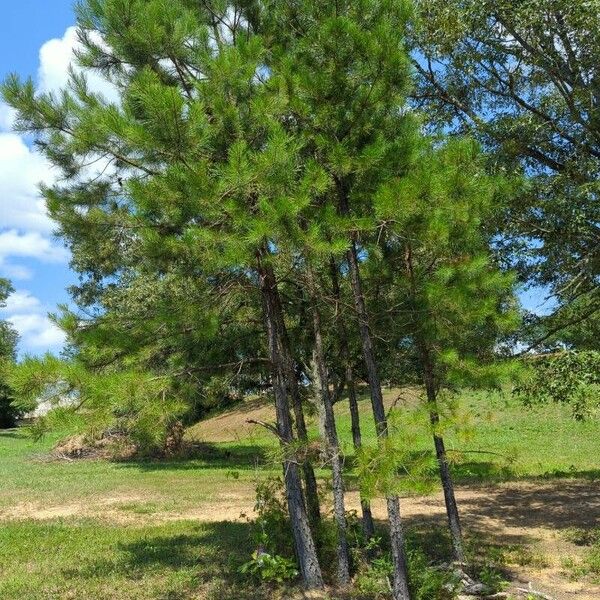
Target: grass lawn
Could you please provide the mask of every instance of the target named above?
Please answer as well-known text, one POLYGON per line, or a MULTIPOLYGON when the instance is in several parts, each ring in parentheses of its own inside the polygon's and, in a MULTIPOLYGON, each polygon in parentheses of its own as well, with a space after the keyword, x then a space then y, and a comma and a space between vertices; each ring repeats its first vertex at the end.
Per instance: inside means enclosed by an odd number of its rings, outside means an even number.
MULTIPOLYGON (((457 482, 478 481, 484 482, 534 478, 571 477, 600 478, 600 457, 598 441, 600 437, 600 420, 574 421, 567 405, 548 405, 526 408, 508 393, 494 392, 468 392, 459 397, 456 413, 457 431, 452 428, 445 432, 446 447, 455 460, 454 472, 457 482)), ((190 430, 191 437, 211 442, 216 433, 222 447, 228 448, 232 453, 252 458, 276 446, 273 435, 259 427, 249 428, 246 424, 246 409, 242 406, 227 415, 198 424, 190 430)), ((414 389, 402 390, 385 390, 384 397, 386 405, 393 408, 396 435, 399 440, 406 438, 406 444, 416 452, 432 452, 432 441, 425 414, 414 414, 418 406, 418 394, 414 389)), ((335 407, 340 442, 350 465, 354 453, 352 445, 350 416, 346 400, 341 400, 335 407)), ((374 444, 375 432, 369 398, 364 392, 358 401, 364 444, 374 444)), ((275 419, 270 409, 263 410, 261 416, 266 420, 275 419)), ((319 432, 314 422, 310 428, 310 435, 316 438, 319 432)))
MULTIPOLYGON (((249 432, 245 423, 249 409, 243 406, 191 428, 189 435, 212 445, 206 454, 192 460, 111 462, 87 460, 51 462, 44 457, 57 439, 55 435, 35 444, 22 430, 0 431, 0 599, 12 600, 113 598, 118 599, 260 599, 273 597, 268 589, 249 585, 237 571, 252 551, 251 525, 237 519, 242 507, 252 507, 254 483, 269 473, 278 473, 278 467, 260 465, 275 443, 268 433, 257 427, 249 432)), ((600 478, 600 422, 573 422, 566 406, 549 406, 526 410, 507 395, 472 393, 463 398, 465 413, 471 414, 467 435, 448 434, 448 446, 456 451, 455 474, 460 488, 474 482, 551 480, 558 477, 600 478)), ((426 426, 417 425, 411 415, 416 407, 414 397, 399 402, 398 428, 411 427, 410 445, 415 452, 427 452, 431 445, 426 426)), ((352 466, 349 415, 344 402, 335 407, 341 440, 352 466)), ((360 403, 366 442, 373 439, 369 401, 364 397, 360 403)), ((392 404, 400 392, 387 391, 387 405, 392 404)), ((268 416, 270 407, 259 407, 268 416)))

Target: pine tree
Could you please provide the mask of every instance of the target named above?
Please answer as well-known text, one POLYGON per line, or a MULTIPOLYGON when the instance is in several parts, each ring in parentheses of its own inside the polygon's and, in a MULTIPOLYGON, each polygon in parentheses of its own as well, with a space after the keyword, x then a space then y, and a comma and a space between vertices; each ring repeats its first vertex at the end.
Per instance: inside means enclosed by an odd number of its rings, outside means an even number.
MULTIPOLYGON (((329 226, 338 234, 343 231, 346 237, 346 255, 357 314, 364 362, 367 370, 375 423, 380 439, 386 438, 388 431, 381 387, 361 281, 357 230, 369 230, 372 223, 371 200, 379 186, 402 169, 403 157, 410 150, 416 131, 413 121, 403 111, 409 78, 408 63, 401 36, 407 16, 406 3, 395 0, 379 1, 362 0, 358 2, 338 2, 324 6, 321 2, 267 3, 268 30, 281 41, 279 47, 274 47, 271 63, 275 71, 283 73, 291 110, 288 126, 306 139, 306 149, 325 170, 333 184, 328 192, 329 226)), ((393 595, 396 600, 409 598, 406 560, 398 497, 392 493, 387 500, 394 568, 393 595)))
POLYGON ((152 0, 88 0, 79 7, 80 64, 101 74, 116 87, 121 99, 117 106, 89 90, 85 76, 72 74, 68 90, 58 94, 37 94, 32 82, 10 77, 3 86, 4 99, 19 112, 17 127, 33 134, 42 153, 62 171, 64 181, 44 191, 51 216, 59 223, 59 232, 72 250, 74 267, 81 273, 93 301, 95 289, 119 282, 122 276, 140 264, 149 272, 162 273, 166 265, 177 265, 190 272, 201 267, 203 276, 220 277, 236 274, 256 286, 261 301, 276 406, 278 434, 282 445, 287 498, 299 567, 306 587, 322 587, 322 578, 309 525, 294 448, 290 407, 297 384, 288 347, 275 267, 279 249, 286 246, 289 223, 312 195, 316 176, 301 160, 299 142, 281 127, 289 104, 276 76, 264 77, 267 49, 256 31, 258 13, 252 2, 229 3, 152 0))
POLYGON ((512 188, 509 181, 486 175, 484 162, 475 144, 469 141, 454 140, 436 149, 425 139, 422 150, 416 155, 412 166, 404 177, 381 189, 375 201, 376 211, 382 227, 381 243, 390 275, 387 304, 394 307, 389 326, 396 329, 395 344, 412 347, 426 392, 426 401, 445 500, 455 560, 464 564, 465 559, 460 522, 448 457, 444 443, 439 401, 439 392, 469 384, 494 384, 500 380, 505 366, 495 357, 495 348, 499 340, 518 324, 518 314, 513 293, 514 277, 509 273, 503 273, 495 262, 490 245, 494 215, 503 209, 512 188))

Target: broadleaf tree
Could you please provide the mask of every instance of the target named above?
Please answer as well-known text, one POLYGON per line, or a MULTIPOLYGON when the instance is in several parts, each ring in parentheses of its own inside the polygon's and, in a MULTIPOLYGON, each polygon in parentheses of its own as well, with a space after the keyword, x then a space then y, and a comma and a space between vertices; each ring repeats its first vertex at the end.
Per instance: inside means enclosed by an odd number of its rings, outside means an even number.
POLYGON ((508 262, 520 268, 523 284, 540 286, 557 301, 551 315, 536 324, 537 335, 530 338, 532 347, 558 337, 554 334, 568 327, 568 339, 585 336, 588 344, 594 339, 586 334, 587 324, 596 322, 600 305, 598 287, 598 178, 600 171, 600 97, 598 92, 600 44, 600 3, 596 0, 575 3, 562 0, 499 0, 415 1, 417 17, 411 35, 413 65, 417 76, 412 101, 427 112, 430 127, 447 132, 473 135, 492 153, 497 164, 508 172, 519 168, 531 184, 516 196, 499 224, 499 241, 508 262))

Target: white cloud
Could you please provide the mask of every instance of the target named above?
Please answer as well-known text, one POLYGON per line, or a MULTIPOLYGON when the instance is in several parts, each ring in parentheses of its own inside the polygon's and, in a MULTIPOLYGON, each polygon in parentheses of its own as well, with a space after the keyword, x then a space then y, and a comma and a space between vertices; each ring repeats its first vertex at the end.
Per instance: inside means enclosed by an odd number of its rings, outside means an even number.
POLYGON ((0 267, 2 268, 2 275, 7 278, 11 280, 29 280, 33 278, 34 273, 30 268, 23 265, 9 263, 5 261, 0 263, 0 267))
POLYGON ((41 306, 41 303, 39 299, 33 296, 28 291, 19 290, 10 295, 6 301, 5 306, 3 310, 8 313, 13 314, 28 312, 34 309, 38 310, 41 306))
POLYGON ((0 263, 7 258, 12 257, 17 257, 34 258, 46 263, 57 263, 66 262, 69 256, 67 250, 62 247, 54 245, 49 238, 43 236, 37 232, 20 233, 19 231, 13 229, 0 233, 0 263))
MULTIPOLYGON (((40 183, 51 184, 56 180, 58 174, 43 156, 27 145, 22 137, 16 134, 6 132, 14 122, 15 110, 0 102, 0 229, 15 228, 26 232, 35 231, 50 234, 55 227, 48 217, 43 200, 40 196, 38 188, 40 183)), ((67 86, 69 77, 69 69, 74 60, 74 50, 79 44, 75 27, 69 27, 61 38, 50 40, 41 47, 37 89, 42 92, 57 91, 67 86)), ((97 74, 91 73, 89 77, 90 88, 105 95, 108 100, 118 100, 116 89, 97 74)), ((98 174, 106 171, 106 160, 101 160, 88 169, 89 173, 98 174)))
POLYGON ((49 234, 53 230, 54 226, 47 214, 43 200, 40 196, 38 187, 40 183, 48 184, 54 181, 55 174, 45 158, 27 146, 19 135, 11 133, 0 133, 0 228, 17 228, 22 230, 42 232, 49 234))
MULTIPOLYGON (((40 65, 38 71, 38 91, 43 92, 55 92, 67 87, 69 79, 69 70, 71 66, 77 72, 81 72, 74 61, 74 51, 80 47, 75 26, 70 26, 65 32, 63 37, 50 40, 41 47, 39 55, 40 59, 40 65)), ((96 73, 86 72, 89 87, 93 91, 101 94, 109 101, 118 102, 119 96, 115 87, 96 73)))
POLYGON ((11 107, 0 101, 0 131, 10 131, 13 126, 16 116, 16 111, 11 107))
POLYGON ((8 316, 7 320, 11 322, 20 335, 20 341, 23 348, 27 351, 34 351, 54 349, 60 348, 64 344, 66 337, 64 333, 45 315, 37 313, 31 313, 29 314, 20 314, 8 316))
POLYGON ((53 243, 49 238, 42 235, 38 232, 28 232, 22 233, 14 229, 0 232, 0 274, 4 277, 14 280, 24 280, 31 279, 34 274, 31 267, 20 264, 14 259, 34 259, 44 263, 67 264, 70 255, 66 249, 53 243))
MULTIPOLYGON (((29 146, 25 138, 15 133, 9 133, 17 115, 13 109, 0 102, 0 275, 16 280, 30 279, 34 276, 35 262, 67 264, 69 256, 68 251, 53 240, 52 235, 55 225, 49 217, 44 202, 39 193, 39 183, 51 185, 57 181, 58 173, 36 149, 29 146)), ((65 335, 46 317, 51 308, 25 290, 19 290, 8 299, 7 306, 0 311, 1 315, 12 323, 21 335, 21 348, 28 352, 36 353, 46 350, 57 350, 64 343, 65 335)), ((80 70, 74 63, 74 51, 79 44, 75 27, 69 27, 61 38, 49 40, 40 49, 37 88, 38 92, 56 92, 68 85, 70 69, 80 70)), ((102 94, 108 101, 119 102, 119 96, 115 87, 93 72, 87 75, 90 90, 102 94)), ((89 173, 110 172, 111 166, 104 158, 88 168, 89 173)))
POLYGON ((47 310, 40 300, 25 290, 18 290, 7 299, 5 307, 0 310, 2 317, 11 322, 19 334, 22 348, 28 352, 37 352, 43 350, 58 349, 65 343, 65 334, 47 317, 47 310))

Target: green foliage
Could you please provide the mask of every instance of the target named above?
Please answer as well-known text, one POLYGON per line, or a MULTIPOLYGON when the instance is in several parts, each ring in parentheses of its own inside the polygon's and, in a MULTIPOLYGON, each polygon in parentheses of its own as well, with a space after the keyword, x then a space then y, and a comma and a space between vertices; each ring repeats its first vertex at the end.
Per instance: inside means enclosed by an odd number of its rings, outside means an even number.
POLYGON ((409 548, 408 553, 409 574, 414 600, 451 600, 455 595, 455 591, 458 586, 457 578, 453 573, 438 569, 432 566, 429 559, 423 550, 418 547, 414 548, 409 548))
POLYGON ((378 599, 385 598, 389 595, 390 585, 390 578, 393 572, 393 566, 390 558, 386 556, 373 559, 370 564, 363 571, 358 573, 355 580, 355 584, 358 591, 370 598, 378 599))
POLYGON ((18 405, 30 411, 41 401, 47 404, 50 410, 47 414, 37 419, 32 429, 37 438, 53 429, 63 430, 83 434, 90 440, 96 440, 108 433, 125 436, 141 454, 149 454, 163 451, 171 430, 188 408, 177 396, 169 379, 133 371, 122 371, 99 373, 92 372, 79 362, 58 359, 50 354, 42 358, 26 358, 9 371, 9 382, 16 396, 18 405))
POLYGON ((366 498, 396 494, 407 488, 425 493, 431 490, 435 485, 435 459, 429 451, 415 451, 413 446, 407 438, 412 437, 412 443, 417 435, 414 431, 407 435, 392 435, 378 443, 368 444, 363 445, 357 453, 357 471, 362 493, 366 498))
MULTIPOLYGON (((357 472, 362 494, 368 498, 386 496, 391 493, 402 493, 406 492, 427 494, 437 487, 439 478, 437 460, 426 444, 424 448, 421 440, 427 440, 434 433, 439 436, 458 441, 458 447, 465 446, 475 435, 476 425, 472 418, 471 410, 465 405, 464 399, 457 394, 445 392, 439 396, 437 404, 439 422, 433 427, 430 421, 429 406, 421 395, 420 402, 409 410, 403 409, 391 409, 388 417, 389 437, 376 444, 366 440, 357 454, 357 472)), ((464 459, 459 450, 448 454, 449 463, 459 462, 464 459)))
POLYGON ((289 521, 287 507, 285 499, 283 481, 278 477, 270 477, 256 484, 256 499, 254 509, 257 515, 256 523, 258 527, 255 540, 256 545, 265 549, 275 555, 279 553, 289 557, 289 552, 291 547, 289 521))
POLYGON ((271 555, 266 552, 256 551, 252 554, 252 559, 240 567, 241 574, 248 574, 256 577, 260 580, 267 582, 272 582, 281 584, 295 579, 299 575, 295 561, 278 555, 271 555))
POLYGON ((578 420, 582 420, 596 414, 600 406, 600 352, 592 351, 567 351, 545 357, 534 357, 523 376, 523 379, 513 392, 528 405, 547 402, 566 403, 571 406, 574 417, 578 420))
POLYGON ((514 292, 515 279, 513 273, 501 271, 493 254, 491 240, 493 230, 488 226, 503 209, 518 183, 487 173, 484 157, 475 142, 456 139, 439 144, 424 140, 404 176, 381 187, 375 198, 374 206, 381 229, 381 257, 378 264, 389 286, 387 305, 393 307, 381 325, 385 333, 393 331, 401 353, 414 355, 421 376, 429 378, 434 388, 475 386, 490 387, 506 379, 514 368, 510 362, 497 360, 502 341, 519 326, 520 316, 514 292))
MULTIPOLYGON (((13 393, 7 381, 7 372, 16 358, 16 348, 18 340, 18 334, 10 322, 0 319, 0 428, 14 426, 18 417, 21 416, 21 411, 13 403, 13 393)), ((0 308, 5 307, 8 296, 14 292, 14 289, 8 280, 0 278, 0 308)))
POLYGON ((224 376, 212 376, 205 384, 202 389, 203 395, 202 404, 203 408, 208 409, 223 408, 232 405, 241 400, 241 394, 236 390, 232 389, 231 378, 224 376))
MULTIPOLYGON (((426 111, 432 127, 441 130, 473 134, 493 155, 493 162, 507 172, 523 171, 530 183, 507 208, 503 218, 495 223, 503 236, 499 245, 510 252, 511 263, 519 265, 524 279, 549 286, 559 299, 559 306, 567 306, 573 299, 589 297, 598 306, 597 282, 598 252, 594 239, 598 215, 599 123, 593 103, 596 66, 600 40, 598 25, 599 4, 597 0, 575 3, 552 0, 465 0, 416 0, 415 7, 418 18, 411 30, 414 65, 417 74, 415 102, 426 111)), ((589 318, 583 310, 579 317, 589 318)))
MULTIPOLYGON (((321 288, 310 299, 303 288, 309 269, 322 279, 330 258, 345 287, 348 279, 347 261, 357 250, 375 336, 387 339, 378 354, 411 353, 427 388, 431 411, 439 389, 497 383, 512 366, 496 361, 498 345, 518 324, 513 275, 502 271, 492 251, 498 224, 518 186, 513 180, 491 176, 490 164, 473 141, 423 137, 419 119, 407 106, 411 70, 403 35, 411 12, 405 0, 323 2, 147 0, 85 0, 79 7, 79 65, 112 83, 120 99, 115 103, 89 91, 85 77, 72 72, 67 90, 56 94, 36 91, 32 82, 11 75, 3 85, 3 98, 18 112, 17 129, 34 135, 38 148, 63 177, 43 192, 49 212, 70 252, 81 282, 73 290, 77 311, 63 310, 57 321, 69 336, 69 359, 26 359, 10 378, 22 408, 43 396, 54 409, 36 424, 37 432, 67 426, 94 440, 108 432, 128 437, 144 455, 165 448, 184 415, 202 416, 247 392, 271 384, 278 390, 279 457, 289 467, 292 460, 311 458, 309 445, 289 432, 287 398, 297 382, 304 383, 313 339, 305 333, 311 308, 322 308, 330 357, 336 313, 321 288)), ((398 427, 393 436, 361 448, 358 471, 366 496, 396 493, 403 482, 426 490, 433 467, 431 452, 414 450, 414 427, 398 427)), ((242 569, 265 580, 284 581, 293 575, 287 510, 274 483, 257 489, 261 548, 242 569)), ((417 555, 412 557, 417 588, 433 599, 441 584, 417 555)), ((334 537, 326 524, 317 532, 319 549, 328 564, 334 537)), ((434 432, 451 431, 445 405, 434 432)), ((296 535, 299 560, 313 546, 296 535)), ((388 568, 384 561, 375 567, 375 580, 388 568)), ((356 354, 356 333, 346 342, 356 354)))
POLYGON ((506 580, 506 576, 501 573, 497 568, 486 565, 478 571, 477 576, 478 580, 488 588, 494 592, 499 592, 506 588, 508 584, 506 580))
MULTIPOLYGON (((430 560, 423 550, 419 546, 417 540, 411 536, 408 542, 407 556, 409 571, 409 578, 412 597, 416 600, 450 600, 455 597, 455 591, 458 587, 458 579, 450 572, 432 567, 430 560)), ((390 593, 390 583, 393 571, 393 565, 388 555, 378 556, 362 566, 355 578, 356 589, 366 597, 376 599, 388 598, 390 593)))

